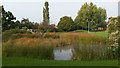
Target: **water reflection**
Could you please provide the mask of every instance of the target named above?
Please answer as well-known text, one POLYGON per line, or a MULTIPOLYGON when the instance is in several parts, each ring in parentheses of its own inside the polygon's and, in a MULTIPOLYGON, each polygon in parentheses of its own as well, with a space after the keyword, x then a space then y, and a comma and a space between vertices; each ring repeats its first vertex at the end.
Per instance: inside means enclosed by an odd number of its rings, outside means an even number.
POLYGON ((66 46, 62 47, 59 47, 55 48, 53 52, 54 54, 54 60, 71 60, 72 58, 73 53, 72 52, 73 48, 70 46, 66 46))

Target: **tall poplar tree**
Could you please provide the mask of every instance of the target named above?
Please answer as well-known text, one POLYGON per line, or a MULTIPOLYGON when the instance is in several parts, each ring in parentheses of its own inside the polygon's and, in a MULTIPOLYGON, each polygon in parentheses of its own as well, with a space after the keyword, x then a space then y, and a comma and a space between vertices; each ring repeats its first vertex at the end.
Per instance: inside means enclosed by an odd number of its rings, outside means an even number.
POLYGON ((49 4, 47 1, 46 1, 43 8, 43 22, 47 23, 48 25, 50 21, 49 18, 50 18, 49 15, 49 6, 48 8, 49 4))

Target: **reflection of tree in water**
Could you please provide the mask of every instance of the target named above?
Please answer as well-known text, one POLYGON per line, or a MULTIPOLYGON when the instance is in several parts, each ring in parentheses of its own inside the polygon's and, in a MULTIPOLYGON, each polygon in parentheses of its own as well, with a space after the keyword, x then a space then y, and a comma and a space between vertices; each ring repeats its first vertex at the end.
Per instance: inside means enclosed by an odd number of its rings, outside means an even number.
POLYGON ((62 52, 62 49, 60 49, 60 52, 62 52))

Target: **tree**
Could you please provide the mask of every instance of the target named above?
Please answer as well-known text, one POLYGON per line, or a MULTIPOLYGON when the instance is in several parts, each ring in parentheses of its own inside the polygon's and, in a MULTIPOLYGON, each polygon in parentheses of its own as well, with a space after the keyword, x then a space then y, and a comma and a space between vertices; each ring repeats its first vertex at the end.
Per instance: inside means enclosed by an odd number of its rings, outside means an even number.
POLYGON ((49 4, 47 1, 46 1, 43 8, 43 22, 50 24, 49 23, 49 6, 48 8, 49 4))
POLYGON ((27 27, 28 29, 32 29, 33 27, 33 23, 29 21, 28 17, 26 20, 24 17, 22 21, 21 19, 21 23, 22 27, 27 27))
POLYGON ((34 29, 38 29, 39 24, 37 23, 32 24, 34 25, 33 28, 34 29))
POLYGON ((63 31, 71 31, 75 29, 75 24, 71 17, 65 16, 61 18, 60 19, 60 20, 57 26, 58 28, 58 30, 63 31))
POLYGON ((49 25, 50 32, 56 32, 57 30, 56 25, 54 24, 50 24, 52 25, 49 25))
POLYGON ((106 25, 107 25, 105 21, 107 17, 106 12, 106 10, 100 7, 98 9, 98 14, 97 12, 98 16, 97 14, 98 23, 98 27, 106 27, 106 25))
POLYGON ((2 7, 2 31, 9 30, 7 29, 12 29, 16 27, 15 24, 15 23, 16 22, 12 21, 16 19, 17 18, 13 16, 15 15, 11 14, 13 13, 9 11, 7 12, 5 11, 3 5, 2 7))
POLYGON ((84 3, 84 4, 80 9, 77 16, 76 17, 74 21, 75 22, 78 29, 83 29, 88 30, 86 29, 90 30, 93 30, 99 26, 102 27, 107 24, 105 24, 106 16, 106 10, 100 7, 101 8, 99 8, 91 2, 90 4, 86 3, 84 3))
POLYGON ((40 32, 44 33, 47 32, 47 31, 49 28, 47 23, 46 22, 42 22, 38 27, 40 32))
POLYGON ((77 17, 75 19, 75 23, 78 29, 80 28, 85 29, 83 28, 87 28, 87 13, 88 15, 87 11, 88 13, 87 7, 88 9, 88 4, 86 3, 80 8, 80 12, 79 10, 77 17))
POLYGON ((22 27, 22 26, 19 20, 18 19, 15 23, 16 28, 17 28, 21 29, 22 27))

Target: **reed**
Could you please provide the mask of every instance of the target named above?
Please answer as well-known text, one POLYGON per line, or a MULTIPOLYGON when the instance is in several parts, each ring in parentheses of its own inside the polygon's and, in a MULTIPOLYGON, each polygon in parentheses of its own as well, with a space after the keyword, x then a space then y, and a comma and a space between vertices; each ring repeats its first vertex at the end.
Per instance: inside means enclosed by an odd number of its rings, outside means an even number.
POLYGON ((112 51, 108 49, 108 48, 105 44, 103 45, 104 44, 100 45, 87 45, 83 44, 79 44, 75 46, 74 45, 73 58, 73 59, 82 60, 104 60, 108 59, 106 60, 113 59, 112 51))
POLYGON ((101 49, 104 49, 105 45, 102 44, 105 44, 107 39, 103 37, 97 36, 94 34, 85 33, 75 32, 69 32, 57 33, 53 32, 55 33, 46 33, 42 35, 40 34, 14 34, 7 40, 9 41, 4 41, 3 44, 3 56, 7 57, 12 56, 18 56, 33 57, 37 57, 41 59, 52 59, 53 57, 53 51, 54 47, 62 46, 66 46, 71 45, 76 47, 76 45, 79 46, 81 46, 76 48, 76 52, 77 53, 85 54, 87 55, 82 55, 86 57, 86 58, 88 57, 87 54, 90 54, 94 57, 94 56, 99 54, 98 52, 101 50, 98 45, 103 45, 103 48, 101 49), (84 47, 82 49, 82 51, 78 49, 77 48, 81 48, 80 47, 84 47), (96 45, 98 46, 93 46, 96 45), (84 45, 81 45, 82 44, 84 45))
POLYGON ((42 59, 52 59, 53 57, 52 58, 53 54, 53 46, 50 45, 52 44, 48 44, 46 45, 47 42, 40 43, 43 41, 35 38, 34 39, 28 38, 21 38, 19 39, 14 40, 10 40, 7 42, 3 43, 3 57, 11 57, 15 56, 16 58, 16 56, 21 57, 30 57, 42 59))

